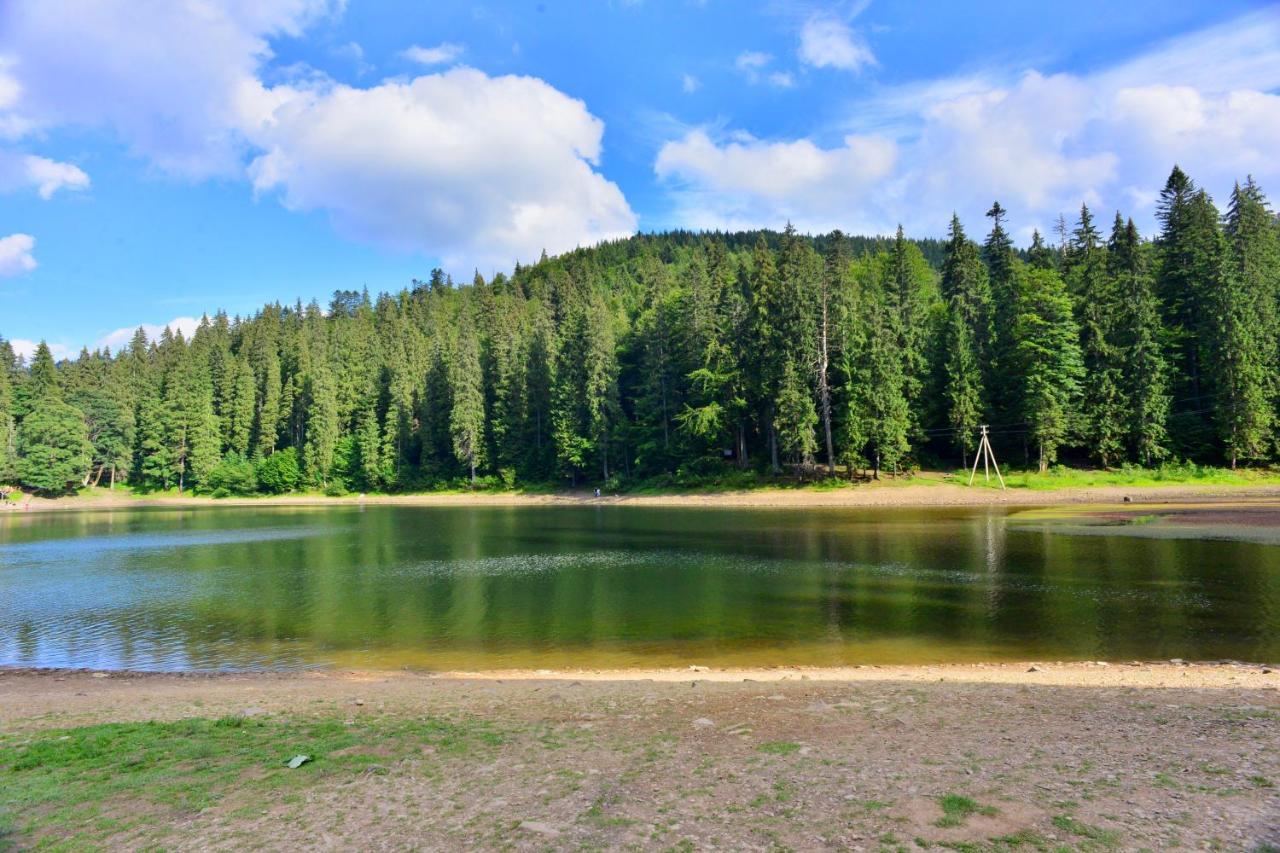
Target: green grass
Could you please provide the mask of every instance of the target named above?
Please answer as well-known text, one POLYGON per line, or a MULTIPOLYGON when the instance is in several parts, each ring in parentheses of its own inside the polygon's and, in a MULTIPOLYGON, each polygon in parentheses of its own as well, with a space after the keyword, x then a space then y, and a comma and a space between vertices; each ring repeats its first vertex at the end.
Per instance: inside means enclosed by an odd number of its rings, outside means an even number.
POLYGON ((489 751, 503 742, 503 735, 481 720, 433 718, 361 719, 349 725, 340 719, 235 718, 194 718, 171 722, 118 723, 0 736, 0 850, 4 847, 3 827, 10 826, 12 842, 23 844, 33 838, 75 847, 92 846, 163 823, 165 819, 188 817, 232 797, 230 805, 253 809, 264 803, 283 801, 305 787, 371 772, 386 772, 387 764, 412 756, 423 759, 425 747, 441 759, 465 757, 479 750, 489 751), (313 759, 294 771, 285 767, 286 761, 301 753, 313 759))
POLYGON ((781 755, 789 755, 798 751, 801 747, 799 743, 784 741, 771 741, 762 743, 757 746, 758 751, 768 754, 781 755))
MULTIPOLYGON (((1007 488, 1046 491, 1061 489, 1112 486, 1149 487, 1183 485, 1233 485, 1250 486, 1280 484, 1280 471, 1272 469, 1230 469, 1184 463, 1164 465, 1158 468, 1144 468, 1128 465, 1115 469, 1076 469, 1053 465, 1045 475, 1035 470, 1002 470, 1007 488)), ((974 480, 974 487, 999 488, 999 484, 993 473, 991 481, 987 482, 980 471, 974 480)), ((952 482, 968 484, 969 471, 955 471, 947 478, 952 482)))
POLYGON ((986 806, 980 806, 972 799, 963 795, 950 794, 938 797, 938 803, 943 811, 943 815, 934 825, 943 828, 959 826, 963 825, 967 819, 975 814, 980 814, 986 816, 993 816, 998 812, 994 807, 986 806))
POLYGON ((1098 849, 1115 849, 1119 843, 1119 833, 1099 827, 1084 823, 1072 817, 1063 815, 1053 817, 1052 822, 1055 827, 1092 843, 1091 847, 1098 849))

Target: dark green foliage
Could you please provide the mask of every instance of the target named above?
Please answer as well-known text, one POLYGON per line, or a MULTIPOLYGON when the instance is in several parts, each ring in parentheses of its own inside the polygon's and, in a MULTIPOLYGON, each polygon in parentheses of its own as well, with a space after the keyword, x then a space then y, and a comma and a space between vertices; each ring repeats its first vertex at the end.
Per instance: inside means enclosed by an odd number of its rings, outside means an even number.
POLYGON ((223 458, 206 476, 205 488, 216 497, 231 495, 241 496, 254 494, 258 487, 257 475, 253 462, 233 451, 223 458))
POLYGON ((82 485, 92 462, 92 451, 83 417, 78 409, 53 397, 47 397, 40 400, 24 419, 17 433, 16 447, 18 456, 17 474, 20 483, 39 492, 57 494, 82 485))
POLYGON ((989 423, 1002 461, 1024 447, 1027 461, 1092 457, 1103 464, 1272 460, 1280 449, 1280 232, 1261 190, 1250 179, 1235 190, 1224 223, 1208 196, 1176 169, 1159 201, 1161 232, 1155 244, 1144 243, 1131 223, 1118 216, 1105 242, 1087 207, 1072 232, 1063 220, 1053 247, 1036 234, 1025 253, 1013 247, 1002 205, 990 207, 991 231, 980 248, 954 217, 947 241, 799 234, 795 231, 642 235, 572 252, 459 287, 440 271, 396 294, 336 291, 328 307, 270 304, 249 318, 207 317, 189 339, 168 330, 151 342, 141 330, 121 353, 88 352, 58 365, 43 345, 27 365, 0 339, 0 481, 39 480, 43 489, 124 482, 141 489, 284 493, 306 486, 332 491, 397 491, 472 483, 525 484, 725 480, 759 471, 899 471, 976 448, 978 425, 989 423), (67 452, 65 468, 48 477, 40 469, 50 438, 67 452))
POLYGON ((301 481, 301 473, 296 448, 290 447, 274 453, 258 462, 255 471, 258 487, 263 491, 270 494, 282 494, 295 490, 301 481))

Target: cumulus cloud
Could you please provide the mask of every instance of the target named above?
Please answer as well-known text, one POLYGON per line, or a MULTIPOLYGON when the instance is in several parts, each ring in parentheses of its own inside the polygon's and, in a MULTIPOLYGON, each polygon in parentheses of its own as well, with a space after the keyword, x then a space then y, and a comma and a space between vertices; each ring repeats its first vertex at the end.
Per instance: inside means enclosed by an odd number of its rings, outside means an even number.
POLYGON ((76 191, 88 188, 90 184, 89 176, 77 166, 38 156, 0 150, 0 192, 34 189, 42 199, 49 200, 60 190, 76 191))
MULTIPOLYGON (((29 362, 33 357, 38 347, 40 342, 21 338, 8 341, 15 354, 25 359, 29 362)), ((54 360, 59 361, 73 357, 75 353, 70 347, 62 343, 47 343, 54 360)))
MULTIPOLYGON (((5 11, 5 26, 0 39, 0 55, 6 58, 2 73, 12 81, 0 125, 27 133, 67 125, 104 130, 114 134, 135 153, 168 172, 195 178, 239 173, 243 146, 239 132, 245 95, 262 63, 271 56, 269 37, 296 33, 330 8, 327 0, 231 0, 222 4, 191 0, 104 0, 88 4, 54 0, 45 2, 11 4, 5 11)), ((4 103, 5 84, 0 83, 0 104, 4 103)))
POLYGON ((6 277, 15 276, 33 270, 37 267, 37 263, 32 253, 35 245, 35 239, 30 234, 16 233, 0 238, 0 277, 6 277))
MULTIPOLYGON (((19 4, 7 11, 0 37, 0 136, 15 140, 64 126, 105 130, 158 169, 190 180, 221 176, 248 178, 257 194, 274 193, 288 209, 325 211, 340 233, 359 240, 442 257, 460 273, 475 264, 510 263, 635 231, 636 219, 618 187, 598 173, 603 125, 582 104, 534 77, 491 77, 467 67, 363 88, 340 85, 315 72, 286 82, 269 67, 271 38, 299 34, 312 22, 343 7, 342 0, 103 0, 70 8, 67 0, 19 4)), ((34 183, 43 196, 87 186, 89 177, 73 166, 39 158, 34 183)), ((430 65, 451 63, 463 48, 448 43, 406 50, 407 58, 430 65)))
POLYGON ((682 90, 686 93, 692 93, 697 91, 701 86, 701 82, 696 76, 686 73, 682 75, 682 90))
POLYGON ((782 142, 763 141, 742 133, 722 142, 715 141, 701 128, 661 147, 655 167, 658 177, 681 187, 683 214, 695 228, 754 227, 787 219, 806 229, 821 230, 836 226, 849 211, 849 196, 874 186, 892 173, 897 157, 896 143, 882 137, 849 135, 837 148, 824 149, 807 139, 782 142))
POLYGON ((814 67, 856 71, 876 64, 875 56, 870 49, 848 24, 828 14, 815 14, 807 19, 801 28, 799 54, 801 61, 814 67))
POLYGON ((117 329, 104 335, 94 344, 94 348, 109 348, 115 353, 126 347, 132 339, 138 328, 143 328, 149 342, 158 340, 166 327, 175 333, 181 333, 188 341, 200 324, 200 319, 187 316, 176 317, 164 324, 152 324, 146 323, 117 329))
MULTIPOLYGON (((1122 63, 1087 74, 985 73, 887 88, 847 110, 845 137, 742 141, 730 133, 714 139, 702 130, 668 142, 658 155, 654 170, 670 185, 679 224, 719 227, 778 225, 784 220, 890 232, 899 221, 917 233, 941 234, 953 208, 975 228, 994 197, 1012 210, 1015 227, 1026 234, 1034 224, 1044 229, 1060 212, 1073 213, 1083 201, 1105 211, 1120 207, 1149 229, 1154 226, 1152 203, 1175 161, 1219 197, 1249 172, 1280 199, 1280 94, 1280 15, 1255 14, 1173 40, 1122 63), (842 191, 833 192, 820 181, 789 180, 783 163, 756 164, 759 169, 782 169, 777 179, 766 180, 746 169, 729 167, 745 156, 784 151, 804 163, 827 165, 842 191), (879 141, 878 151, 895 153, 890 166, 850 172, 849 131, 855 139, 879 141)), ((862 157, 864 163, 884 163, 887 158, 862 157)))
POLYGON ((33 155, 26 155, 23 159, 27 180, 35 186, 41 199, 49 200, 58 190, 82 190, 88 188, 90 184, 89 176, 77 166, 33 155))
POLYGON ((403 51, 402 56, 411 61, 422 65, 429 66, 452 63, 463 53, 464 49, 461 45, 450 43, 443 43, 436 46, 427 48, 415 45, 403 51))
POLYGON ((252 137, 264 151, 249 168, 257 192, 276 191, 290 210, 326 210, 338 231, 354 238, 401 248, 440 247, 448 264, 509 264, 518 258, 532 259, 545 248, 552 253, 634 232, 637 222, 619 188, 593 170, 599 161, 603 126, 583 105, 536 78, 509 76, 493 78, 471 68, 456 68, 444 73, 362 89, 338 85, 321 90, 291 90, 252 137))

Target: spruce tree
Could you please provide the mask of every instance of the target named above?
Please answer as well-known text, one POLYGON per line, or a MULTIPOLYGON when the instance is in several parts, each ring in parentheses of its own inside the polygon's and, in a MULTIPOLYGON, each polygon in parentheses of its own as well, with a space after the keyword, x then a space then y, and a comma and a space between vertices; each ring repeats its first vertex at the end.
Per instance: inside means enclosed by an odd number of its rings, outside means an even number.
POLYGON ((1217 427, 1233 469, 1240 459, 1255 459, 1263 456, 1272 436, 1277 377, 1277 349, 1276 292, 1280 257, 1275 226, 1261 190, 1250 179, 1245 186, 1235 185, 1226 219, 1225 244, 1219 251, 1221 273, 1218 285, 1211 293, 1209 304, 1213 326, 1209 349, 1216 392, 1217 427))
POLYGON ((83 417, 78 409, 60 400, 57 394, 46 391, 19 426, 16 437, 17 473, 21 483, 39 492, 60 494, 82 485, 92 463, 92 451, 83 417))
POLYGON ((1018 285, 1014 334, 1016 367, 1020 380, 1020 414, 1028 426, 1030 436, 1037 446, 1039 470, 1043 474, 1056 459, 1057 451, 1071 433, 1073 408, 1078 403, 1083 367, 1071 301, 1065 283, 1055 270, 1024 267, 1015 272, 1018 285))
POLYGON ((1076 299, 1081 353, 1085 368, 1082 420, 1081 427, 1092 453, 1104 468, 1120 461, 1124 454, 1129 430, 1129 419, 1123 393, 1123 364, 1116 344, 1119 301, 1108 270, 1107 253, 1088 207, 1082 204, 1080 216, 1064 259, 1068 289, 1076 299))
POLYGON ((1159 306, 1149 268, 1147 253, 1132 219, 1123 224, 1118 214, 1108 246, 1108 271, 1117 295, 1115 322, 1117 360, 1121 368, 1121 389, 1128 417, 1127 442, 1130 452, 1141 464, 1149 466, 1167 457, 1167 425, 1170 403, 1168 388, 1168 366, 1164 351, 1159 306))
POLYGON ((459 325, 450 372, 452 407, 450 414, 450 427, 453 451, 458 461, 468 468, 471 485, 475 486, 477 465, 483 464, 485 412, 479 341, 474 319, 465 308, 459 325))
POLYGON ((957 216, 953 214, 942 272, 942 293, 948 308, 943 352, 948 420, 957 446, 962 450, 966 464, 968 452, 976 448, 978 426, 988 418, 988 395, 985 383, 985 366, 991 358, 992 325, 990 287, 976 248, 967 237, 957 216))

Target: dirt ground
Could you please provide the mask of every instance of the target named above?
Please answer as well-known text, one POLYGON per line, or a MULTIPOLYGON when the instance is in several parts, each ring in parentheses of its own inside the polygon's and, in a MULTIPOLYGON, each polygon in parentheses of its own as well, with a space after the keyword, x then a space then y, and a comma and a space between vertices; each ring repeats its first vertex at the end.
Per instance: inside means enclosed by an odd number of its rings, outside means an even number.
MULTIPOLYGON (((120 834, 110 847, 146 847, 157 822, 170 822, 167 846, 190 849, 296 848, 353 849, 923 850, 1190 849, 1275 850, 1280 837, 1280 674, 1262 665, 1134 663, 806 669, 460 673, 444 675, 351 673, 192 676, 0 670, 0 730, 12 734, 110 721, 253 715, 278 719, 440 716, 456 720, 480 720, 506 735, 497 746, 466 754, 399 758, 371 773, 320 781, 297 797, 245 805, 232 799, 193 814, 156 815, 147 829, 120 834), (974 809, 949 822, 942 808, 946 797, 971 800, 974 809)), ((377 742, 358 747, 378 756, 377 742)))

